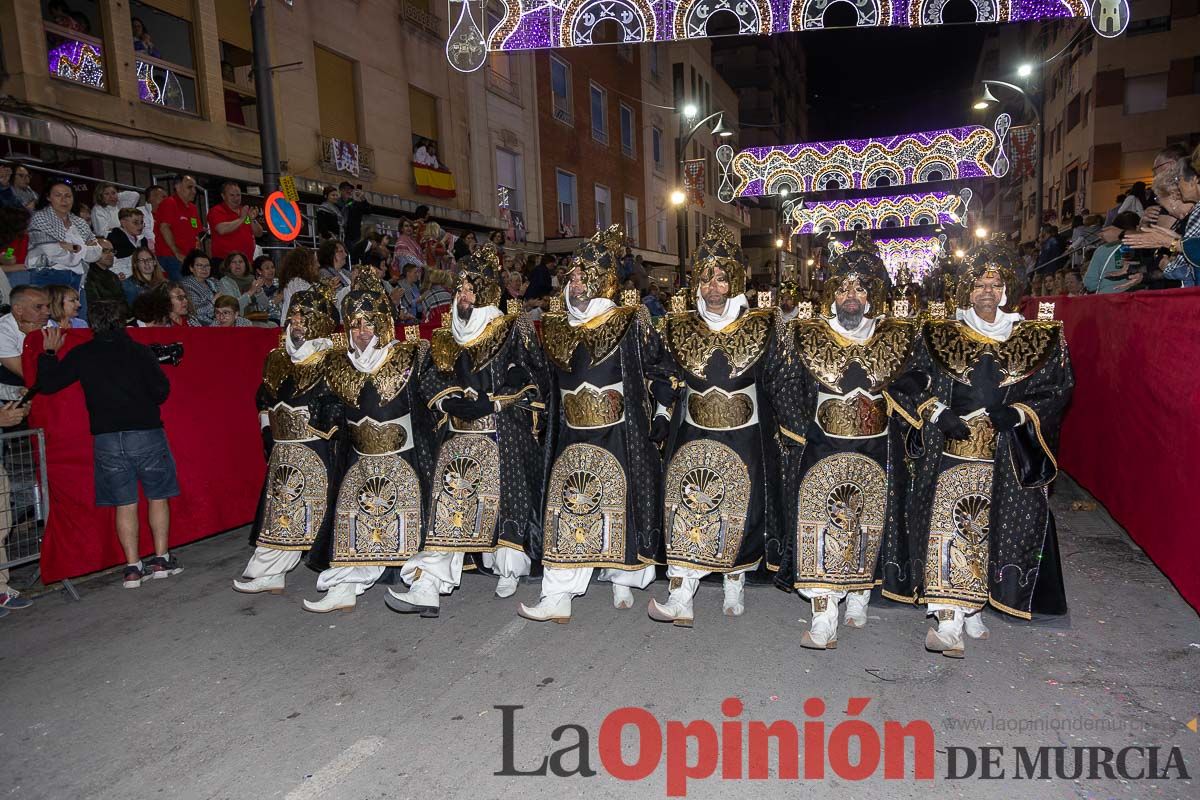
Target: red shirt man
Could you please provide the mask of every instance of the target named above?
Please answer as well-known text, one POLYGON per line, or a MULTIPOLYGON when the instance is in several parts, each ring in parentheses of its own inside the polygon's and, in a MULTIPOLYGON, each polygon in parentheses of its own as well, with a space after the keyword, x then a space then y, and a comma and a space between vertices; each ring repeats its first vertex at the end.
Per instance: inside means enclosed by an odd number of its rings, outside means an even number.
POLYGON ((190 251, 196 248, 199 235, 202 229, 199 211, 193 200, 195 195, 195 180, 190 176, 184 176, 176 184, 174 193, 163 200, 154 214, 155 226, 155 251, 157 256, 183 260, 190 251))
POLYGON ((263 233, 257 219, 259 211, 256 207, 242 206, 241 190, 237 182, 226 182, 222 189, 222 202, 209 210, 207 221, 212 236, 211 245, 211 254, 214 259, 223 259, 233 252, 241 253, 250 262, 253 258, 256 237, 263 233))

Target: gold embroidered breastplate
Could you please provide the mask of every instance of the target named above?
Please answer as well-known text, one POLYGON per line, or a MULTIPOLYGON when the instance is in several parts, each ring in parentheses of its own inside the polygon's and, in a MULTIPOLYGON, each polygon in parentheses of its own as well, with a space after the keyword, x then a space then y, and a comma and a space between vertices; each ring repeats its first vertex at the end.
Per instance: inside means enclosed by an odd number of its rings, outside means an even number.
POLYGON ((580 342, 584 345, 591 357, 591 365, 601 363, 616 349, 639 310, 635 307, 617 307, 597 325, 570 326, 565 314, 551 314, 542 318, 542 335, 545 351, 553 363, 561 369, 569 371, 572 358, 580 342))
POLYGON ((736 378, 752 367, 766 350, 773 312, 764 308, 749 311, 720 331, 712 331, 695 312, 671 315, 666 322, 666 343, 675 360, 686 370, 700 379, 705 379, 709 361, 718 350, 724 353, 730 365, 730 378, 736 378))
POLYGON ((817 380, 834 392, 844 394, 840 382, 848 366, 856 362, 862 367, 871 383, 870 392, 879 393, 911 357, 917 326, 909 320, 885 319, 879 322, 872 337, 864 342, 858 343, 839 335, 824 319, 811 319, 799 323, 796 328, 796 351, 800 359, 817 380))
POLYGON ((374 385, 383 404, 389 403, 399 395, 410 379, 419 344, 399 343, 389 347, 383 363, 372 373, 365 373, 355 368, 345 351, 339 352, 329 365, 327 380, 331 388, 345 404, 357 406, 361 394, 368 382, 374 385))
POLYGON ((927 323, 925 338, 933 359, 959 383, 969 383, 968 377, 971 367, 985 354, 993 354, 1002 375, 1001 386, 1008 386, 1028 378, 1044 365, 1056 349, 1061 335, 1061 323, 1053 321, 1025 321, 1014 324, 1010 337, 1002 342, 981 335, 965 324, 957 321, 946 320, 927 323))
POLYGON ((282 384, 289 376, 293 378, 296 394, 302 394, 311 389, 321 377, 323 363, 328 350, 323 350, 315 353, 303 362, 297 363, 292 361, 284 348, 280 347, 272 350, 268 355, 264 363, 263 382, 273 394, 277 394, 282 384))
MULTIPOLYGON (((431 345, 432 355, 435 368, 441 372, 451 372, 460 353, 465 350, 471 355, 472 371, 478 371, 491 361, 504 345, 511 327, 518 318, 517 313, 496 318, 485 327, 484 331, 468 345, 460 345, 454 338, 450 328, 439 328, 433 333, 431 345)), ((446 313, 457 313, 452 310, 446 313)))

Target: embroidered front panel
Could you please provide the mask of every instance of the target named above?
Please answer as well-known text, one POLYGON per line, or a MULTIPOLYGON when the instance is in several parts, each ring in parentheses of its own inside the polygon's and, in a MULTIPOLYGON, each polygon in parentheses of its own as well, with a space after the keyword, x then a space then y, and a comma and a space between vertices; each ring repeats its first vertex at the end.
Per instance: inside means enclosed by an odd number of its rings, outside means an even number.
POLYGON ((709 361, 718 350, 724 353, 730 365, 730 378, 736 378, 752 367, 766 350, 773 310, 757 309, 746 313, 721 331, 712 331, 695 312, 670 316, 666 324, 666 343, 676 361, 685 369, 699 379, 705 379, 709 361))
POLYGON ((844 452, 826 456, 812 465, 802 480, 799 492, 797 539, 797 586, 836 587, 852 591, 873 586, 875 565, 881 543, 886 507, 886 474, 876 461, 856 453, 844 452))
POLYGON ((978 460, 992 460, 995 454, 997 434, 988 416, 982 415, 964 420, 970 432, 970 437, 965 440, 945 439, 944 452, 960 458, 978 460))
POLYGON ((886 319, 879 322, 872 337, 860 344, 842 337, 823 319, 813 319, 796 323, 796 353, 809 371, 823 384, 837 394, 845 393, 840 383, 847 368, 851 363, 858 363, 865 372, 871 385, 867 390, 877 395, 909 361, 917 328, 911 321, 886 319))
POLYGON ((590 355, 592 365, 602 362, 615 350, 636 316, 637 308, 620 307, 613 310, 602 323, 590 327, 586 325, 570 326, 565 315, 551 314, 542 318, 542 338, 546 353, 558 368, 569 371, 572 357, 579 344, 583 343, 590 355))
POLYGON ((362 456, 347 472, 339 492, 335 509, 334 548, 331 564, 337 566, 379 565, 399 565, 418 552, 420 545, 421 506, 419 481, 413 468, 402 458, 389 456, 362 456))
MULTIPOLYGON (((437 371, 448 372, 452 371, 459 353, 465 350, 471 355, 472 371, 477 371, 490 362, 503 346, 506 341, 511 326, 517 319, 518 315, 512 314, 495 318, 489 323, 481 334, 465 347, 456 342, 450 329, 440 328, 434 331, 431 343, 432 358, 437 371)), ((446 313, 458 313, 453 310, 446 313)))
POLYGON ((849 397, 825 399, 818 408, 816 418, 822 430, 831 435, 842 437, 862 437, 879 435, 886 430, 887 422, 886 403, 882 398, 874 399, 860 393, 853 393, 849 397))
POLYGON ((435 490, 432 530, 427 533, 425 548, 435 550, 485 550, 494 547, 500 496, 499 455, 497 443, 491 438, 483 435, 454 435, 446 441, 439 454, 433 485, 435 490))
POLYGON ((951 600, 980 608, 988 599, 987 569, 989 560, 990 511, 993 471, 992 462, 958 464, 939 475, 934 497, 925 569, 925 595, 930 600, 951 600))
POLYGON ((258 535, 257 545, 282 550, 307 550, 313 544, 327 509, 329 487, 327 469, 321 458, 310 448, 301 444, 277 442, 272 450, 268 469, 269 483, 267 488, 262 530, 258 535))
POLYGON ((563 407, 567 425, 576 428, 597 428, 614 424, 623 419, 625 411, 624 397, 619 389, 611 388, 597 391, 589 386, 572 393, 563 393, 563 407))
POLYGON ((408 434, 404 426, 396 422, 387 422, 381 423, 367 417, 359 422, 349 426, 353 448, 361 454, 374 455, 397 452, 403 449, 408 440, 408 434))
POLYGON ((687 392, 687 412, 697 425, 709 429, 728 429, 741 427, 749 423, 754 417, 754 402, 747 394, 738 392, 729 394, 715 387, 706 393, 687 392))
POLYGON ((622 564, 625 558, 627 485, 625 473, 617 459, 605 449, 592 445, 576 443, 568 446, 559 456, 552 469, 547 494, 543 558, 545 562, 566 565, 622 564))
POLYGON ((971 369, 984 354, 990 354, 995 358, 1002 376, 1000 386, 1008 386, 1030 377, 1040 369, 1055 351, 1061 334, 1061 323, 1050 321, 1026 321, 1015 324, 1008 339, 1001 342, 982 336, 960 321, 930 321, 926 328, 926 340, 931 354, 936 362, 961 383, 969 383, 971 369))
POLYGON ((736 452, 724 444, 709 440, 695 440, 678 449, 667 469, 665 485, 668 561, 693 565, 699 568, 729 569, 733 567, 742 543, 751 490, 748 468, 736 452))
POLYGON ((309 428, 309 424, 311 416, 308 407, 293 408, 284 404, 278 404, 267 412, 273 439, 277 442, 302 440, 314 438, 309 428))

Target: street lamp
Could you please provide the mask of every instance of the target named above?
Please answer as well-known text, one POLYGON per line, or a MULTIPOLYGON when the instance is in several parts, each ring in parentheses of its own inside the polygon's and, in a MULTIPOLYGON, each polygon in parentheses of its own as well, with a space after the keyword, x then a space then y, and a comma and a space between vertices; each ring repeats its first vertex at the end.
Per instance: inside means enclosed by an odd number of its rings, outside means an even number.
POLYGON ((955 250, 955 256, 960 259, 962 259, 966 253, 961 248, 955 250))
POLYGON ((697 106, 693 103, 689 103, 684 106, 682 112, 685 119, 690 119, 695 117, 698 112, 697 106))
MULTIPOLYGON (((686 149, 694 135, 713 122, 711 131, 714 135, 725 137, 732 136, 732 132, 723 127, 723 111, 715 112, 698 121, 685 134, 684 127, 700 113, 695 103, 687 103, 682 110, 683 115, 676 141, 676 152, 677 184, 685 187, 684 174, 684 165, 686 149)), ((687 229, 687 199, 685 195, 682 201, 677 204, 677 247, 679 256, 678 273, 680 285, 686 285, 687 229)), ((672 192, 672 203, 676 193, 672 192)))
POLYGON ((775 241, 775 246, 778 248, 782 249, 784 245, 784 240, 781 238, 777 238, 775 241))
POLYGON ((980 239, 984 239, 988 236, 988 231, 985 227, 979 226, 975 231, 975 236, 980 239))
POLYGON ((671 192, 669 197, 670 203, 674 206, 679 206, 684 204, 686 200, 686 195, 682 190, 676 189, 671 192))
MULTIPOLYGON (((989 80, 982 81, 984 88, 984 95, 973 107, 980 110, 987 108, 989 104, 998 102, 990 90, 991 87, 1000 87, 1008 89, 1021 96, 1024 106, 1034 117, 1037 135, 1037 158, 1035 164, 1035 209, 1036 231, 1041 229, 1043 213, 1043 188, 1044 158, 1043 125, 1041 109, 1044 93, 1041 84, 1043 73, 1039 71, 1039 84, 1033 96, 1017 85, 1003 81, 989 80)), ((1023 64, 1018 69, 1018 74, 1025 78, 1033 73, 1033 65, 1023 64)))

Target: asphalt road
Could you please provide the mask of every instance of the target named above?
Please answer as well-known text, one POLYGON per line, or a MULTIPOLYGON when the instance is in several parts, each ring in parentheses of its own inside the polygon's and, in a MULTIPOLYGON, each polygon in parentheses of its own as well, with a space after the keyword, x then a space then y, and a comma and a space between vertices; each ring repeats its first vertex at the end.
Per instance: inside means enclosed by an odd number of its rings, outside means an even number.
MULTIPOLYGON (((1089 778, 1086 750, 1083 778, 1018 779, 1019 748, 1156 747, 1159 772, 1169 765, 1174 747, 1189 777, 1200 773, 1200 736, 1185 725, 1200 713, 1200 619, 1103 510, 1073 511, 1083 494, 1065 479, 1056 498, 1071 615, 1025 624, 987 612, 990 640, 970 643, 963 662, 932 655, 921 647, 927 622, 913 607, 874 601, 866 630, 842 630, 837 651, 812 653, 798 645, 809 610, 797 598, 768 587, 749 589, 744 618, 721 617, 719 585, 701 587, 692 631, 655 623, 644 614, 649 592, 638 593, 636 609, 615 611, 607 585, 593 584, 568 625, 536 624, 516 617, 517 601, 536 599, 537 584, 522 584, 515 599, 498 600, 490 578, 467 576, 435 620, 401 617, 384 608, 382 586, 369 591, 352 614, 314 615, 301 610, 301 598, 315 598, 315 575, 301 567, 282 596, 235 594, 230 587, 249 554, 242 531, 227 533, 177 550, 186 572, 130 592, 114 573, 83 583, 81 603, 54 592, 0 622, 0 798, 283 798, 290 800, 393 798, 658 798, 685 787, 688 797, 1097 798, 1200 797, 1198 782, 1173 769, 1169 778, 1089 778), (704 728, 670 771, 667 751, 680 752, 683 733, 666 721, 706 720, 733 754, 752 721, 824 722, 828 753, 804 745, 803 756, 824 764, 824 778, 781 779, 773 747, 768 778, 739 780, 713 755, 715 775, 679 783, 685 764, 703 761, 704 728), (903 780, 885 779, 882 763, 863 781, 847 777, 890 721, 930 723, 934 778, 914 781, 911 742, 903 780), (642 780, 618 780, 600 754, 603 720, 627 705, 644 709, 646 752, 638 754, 635 728, 625 728, 621 758, 650 772, 642 780), (512 706, 512 767, 533 772, 550 752, 578 745, 554 761, 562 771, 578 770, 581 749, 594 776, 504 775, 504 705, 512 706), (850 697, 867 698, 865 752, 850 738, 848 761, 835 753, 850 697), (982 779, 985 746, 1004 748, 990 753, 1001 779, 982 779), (965 772, 967 755, 969 747, 977 761, 972 777, 950 779, 948 769, 965 772), (745 710, 727 717, 720 706, 726 697, 739 697, 745 710), (824 701, 825 713, 805 713, 810 697, 824 701), (665 734, 658 749, 649 746, 656 730, 665 734)), ((1125 775, 1147 769, 1149 753, 1128 750, 1125 775)), ((1045 752, 1053 776, 1055 750, 1045 752)), ((665 597, 662 580, 649 590, 665 597)))

